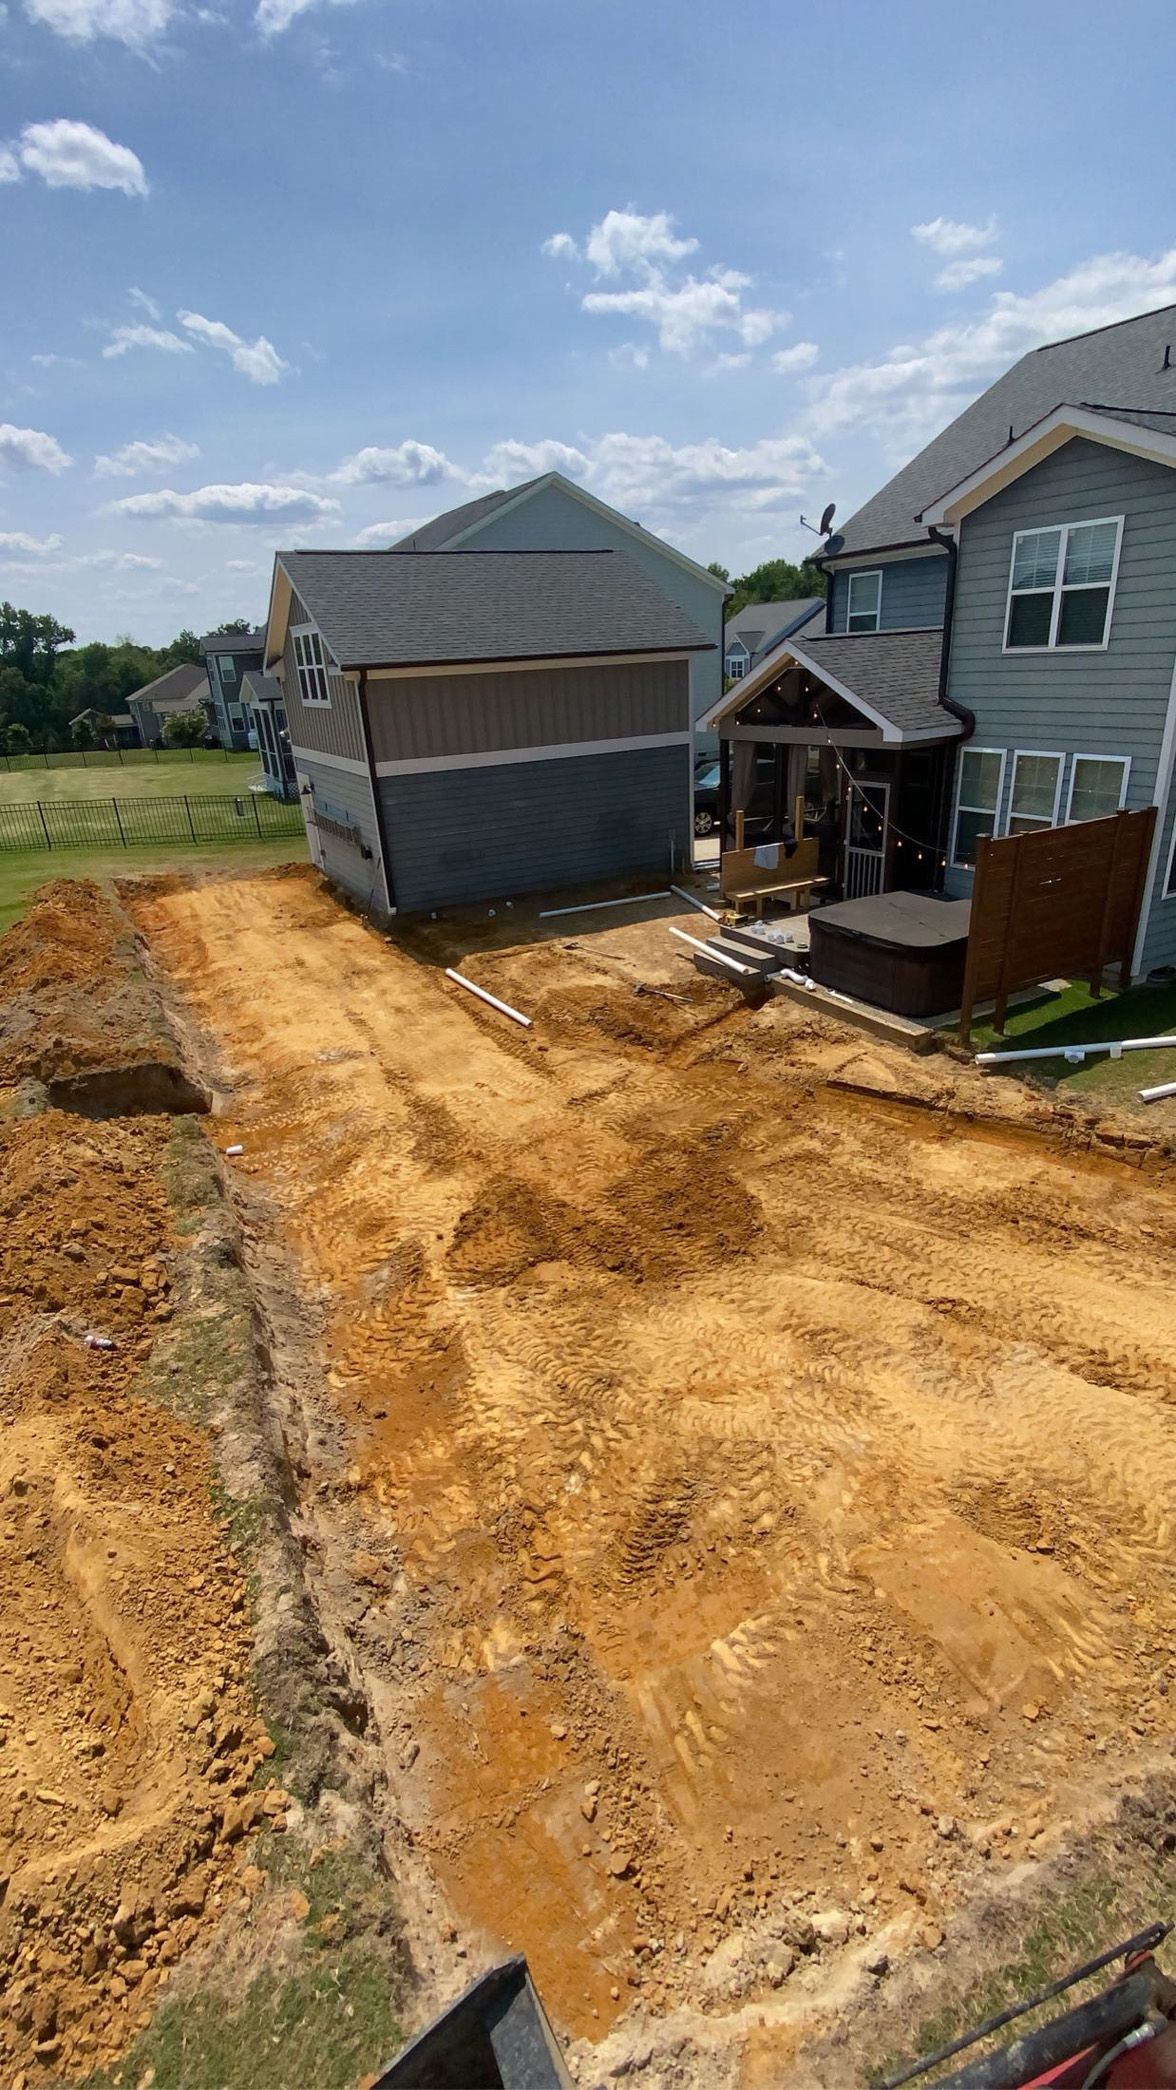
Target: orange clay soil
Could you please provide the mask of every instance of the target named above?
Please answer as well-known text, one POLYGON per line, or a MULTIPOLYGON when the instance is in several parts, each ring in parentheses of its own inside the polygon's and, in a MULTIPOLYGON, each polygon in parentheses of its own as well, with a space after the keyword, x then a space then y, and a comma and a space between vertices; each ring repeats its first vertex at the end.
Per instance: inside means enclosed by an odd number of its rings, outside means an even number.
POLYGON ((0 939, 0 1084, 30 1076, 45 1079, 95 1067, 115 1066, 160 1057, 175 1061, 175 1047, 162 1030, 157 1000, 148 988, 136 961, 133 930, 120 906, 90 880, 55 880, 41 888, 26 913, 0 939))
MULTIPOLYGON (((1176 1200, 1163 1175, 1091 1155, 1052 1106, 939 1061, 920 1066, 778 1002, 755 1014, 681 963, 662 923, 579 917, 549 940, 524 909, 466 936, 440 924, 399 949, 378 939, 305 878, 244 880, 144 898, 135 914, 228 1102, 217 1137, 245 1143, 242 1192, 258 1244, 326 1318, 320 1368, 353 1435, 348 1517, 365 1512, 367 1556, 337 1558, 361 1582, 353 1654, 375 1702, 398 1807, 476 1960, 524 1949, 559 2028, 597 2041, 631 2004, 714 2015, 751 1996, 782 2009, 815 1939, 940 1938, 940 1921, 967 1888, 1050 1838, 1129 1766, 1154 1756, 1171 1732, 1172 1507, 1176 1500, 1176 1200), (452 961, 536 1020, 526 1034, 443 980, 452 961), (908 1109, 830 1085, 835 1075, 953 1108, 908 1109)), ((332 1478, 319 1465, 303 1477, 328 1519, 332 1478)))
POLYGON ((159 1170, 169 1130, 161 1119, 97 1124, 53 1112, 0 1124, 0 1996, 0 2080, 7 2084, 84 2071, 122 2051, 183 1951, 216 1922, 230 1843, 243 1829, 241 1802, 260 1754, 258 1726, 244 1682, 249 1646, 241 1584, 213 1518, 206 1442, 195 1428, 134 1390, 136 1377, 172 1317, 166 1261, 171 1242, 159 1170), (86 1349, 88 1330, 113 1338, 113 1350, 86 1349))

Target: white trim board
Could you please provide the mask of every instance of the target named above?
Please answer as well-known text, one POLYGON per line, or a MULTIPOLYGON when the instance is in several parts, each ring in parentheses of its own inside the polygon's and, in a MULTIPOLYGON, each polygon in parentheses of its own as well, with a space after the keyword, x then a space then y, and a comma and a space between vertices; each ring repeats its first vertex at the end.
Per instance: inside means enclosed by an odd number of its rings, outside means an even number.
POLYGON ((1156 897, 1156 886, 1162 852, 1164 823, 1176 765, 1176 659, 1174 659, 1167 710, 1158 763, 1154 799, 1158 809, 1154 838, 1140 913, 1140 923, 1132 959, 1132 975, 1137 977, 1141 973, 1143 951, 1153 903, 1156 897))
POLYGON ((1012 760, 1008 803, 1005 810, 1003 826, 1000 832, 1007 836, 1011 834, 1011 821, 1015 817, 1032 821, 1033 829, 1057 827, 1067 760, 1066 750, 1055 750, 1015 748, 1011 750, 1012 760), (1013 805, 1018 764, 1022 760, 1040 759, 1057 763, 1052 811, 1048 819, 1043 816, 1015 813, 1013 805))
POLYGON ((319 765, 340 770, 350 774, 367 777, 369 773, 368 764, 364 761, 344 757, 291 743, 291 752, 297 761, 319 765))
POLYGON ((527 746, 472 753, 382 761, 375 765, 377 778, 387 778, 537 762, 678 746, 689 747, 693 736, 688 731, 673 733, 540 746, 527 746))
POLYGON ((1163 465, 1176 466, 1176 437, 1079 407, 1060 406, 1029 428, 1025 433, 948 490, 937 501, 928 505, 917 519, 926 525, 952 525, 1077 436, 1163 465))

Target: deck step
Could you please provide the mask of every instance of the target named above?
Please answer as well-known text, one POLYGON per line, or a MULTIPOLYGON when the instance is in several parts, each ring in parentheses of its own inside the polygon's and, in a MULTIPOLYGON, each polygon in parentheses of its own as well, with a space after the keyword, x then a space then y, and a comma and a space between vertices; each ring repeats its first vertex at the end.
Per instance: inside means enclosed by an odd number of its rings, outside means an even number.
POLYGON ((707 939, 707 948, 720 956, 727 957, 744 966, 753 966, 763 977, 778 972, 788 961, 788 953, 775 949, 761 941, 757 944, 745 939, 740 940, 732 939, 726 931, 721 935, 707 939))

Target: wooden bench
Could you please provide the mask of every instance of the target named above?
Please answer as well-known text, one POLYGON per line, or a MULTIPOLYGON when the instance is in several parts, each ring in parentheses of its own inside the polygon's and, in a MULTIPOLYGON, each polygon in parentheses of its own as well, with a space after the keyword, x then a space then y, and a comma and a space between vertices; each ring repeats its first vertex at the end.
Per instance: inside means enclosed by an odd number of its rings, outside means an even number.
POLYGON ((799 841, 790 854, 784 844, 767 845, 776 848, 777 860, 774 866, 757 865, 755 849, 747 847, 723 852, 720 861, 720 896, 741 912, 746 911, 753 902, 757 916, 762 915, 764 898, 793 896, 794 910, 800 907, 802 896, 829 882, 818 874, 819 844, 814 836, 799 841))

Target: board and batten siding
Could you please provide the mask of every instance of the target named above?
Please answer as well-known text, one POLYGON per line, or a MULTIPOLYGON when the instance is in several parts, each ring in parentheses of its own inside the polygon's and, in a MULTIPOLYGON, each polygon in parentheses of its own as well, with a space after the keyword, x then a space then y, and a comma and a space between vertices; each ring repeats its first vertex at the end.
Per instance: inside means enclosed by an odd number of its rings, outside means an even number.
MULTIPOLYGON (((1176 471, 1078 437, 966 517, 960 531, 948 694, 975 714, 974 746, 1008 750, 997 832, 1005 832, 1015 750, 1064 754, 1060 815, 1064 818, 1074 754, 1129 756, 1128 808, 1153 804, 1176 657, 1176 471), (1012 544, 1015 531, 1124 516, 1121 554, 1107 649, 1004 653, 1003 646, 1012 544)), ((1144 969, 1176 958, 1176 901, 1161 898, 1166 855, 1160 861, 1144 949, 1144 969)), ((948 865, 947 890, 967 894, 972 874, 948 865)), ((1171 832, 1171 812, 1161 813, 1161 847, 1171 832)))
POLYGON ((947 558, 943 553, 884 563, 862 560, 856 569, 835 569, 830 576, 831 633, 846 633, 847 627, 849 580, 851 571, 882 573, 879 630, 940 629, 945 614, 947 558))
POLYGON ((366 757, 356 688, 353 682, 333 670, 329 675, 331 706, 307 705, 302 701, 290 628, 313 623, 300 599, 292 593, 280 678, 282 684, 292 745, 295 751, 304 749, 365 763, 366 757))
POLYGON ((674 602, 685 611, 715 650, 694 655, 690 664, 691 711, 695 719, 717 702, 722 694, 723 593, 707 579, 679 563, 654 534, 638 530, 636 536, 556 486, 544 487, 514 507, 491 513, 459 548, 495 550, 580 550, 609 549, 623 552, 674 602))
POLYGON ((681 745, 383 777, 378 784, 388 840, 396 905, 408 912, 647 874, 667 883, 672 849, 679 867, 689 860, 692 832, 690 747, 681 745))
POLYGON ((568 667, 539 666, 522 670, 385 678, 370 674, 366 690, 375 763, 481 754, 518 748, 577 744, 690 731, 689 664, 682 660, 568 667))
POLYGON ((380 844, 368 773, 361 774, 315 762, 313 757, 300 757, 295 759, 304 819, 309 823, 315 809, 327 816, 355 826, 364 845, 373 853, 366 859, 358 846, 319 827, 310 838, 317 848, 323 870, 328 877, 366 904, 374 888, 376 910, 383 910, 384 898, 380 867, 380 844), (301 782, 308 781, 313 789, 309 800, 301 795, 301 782))

